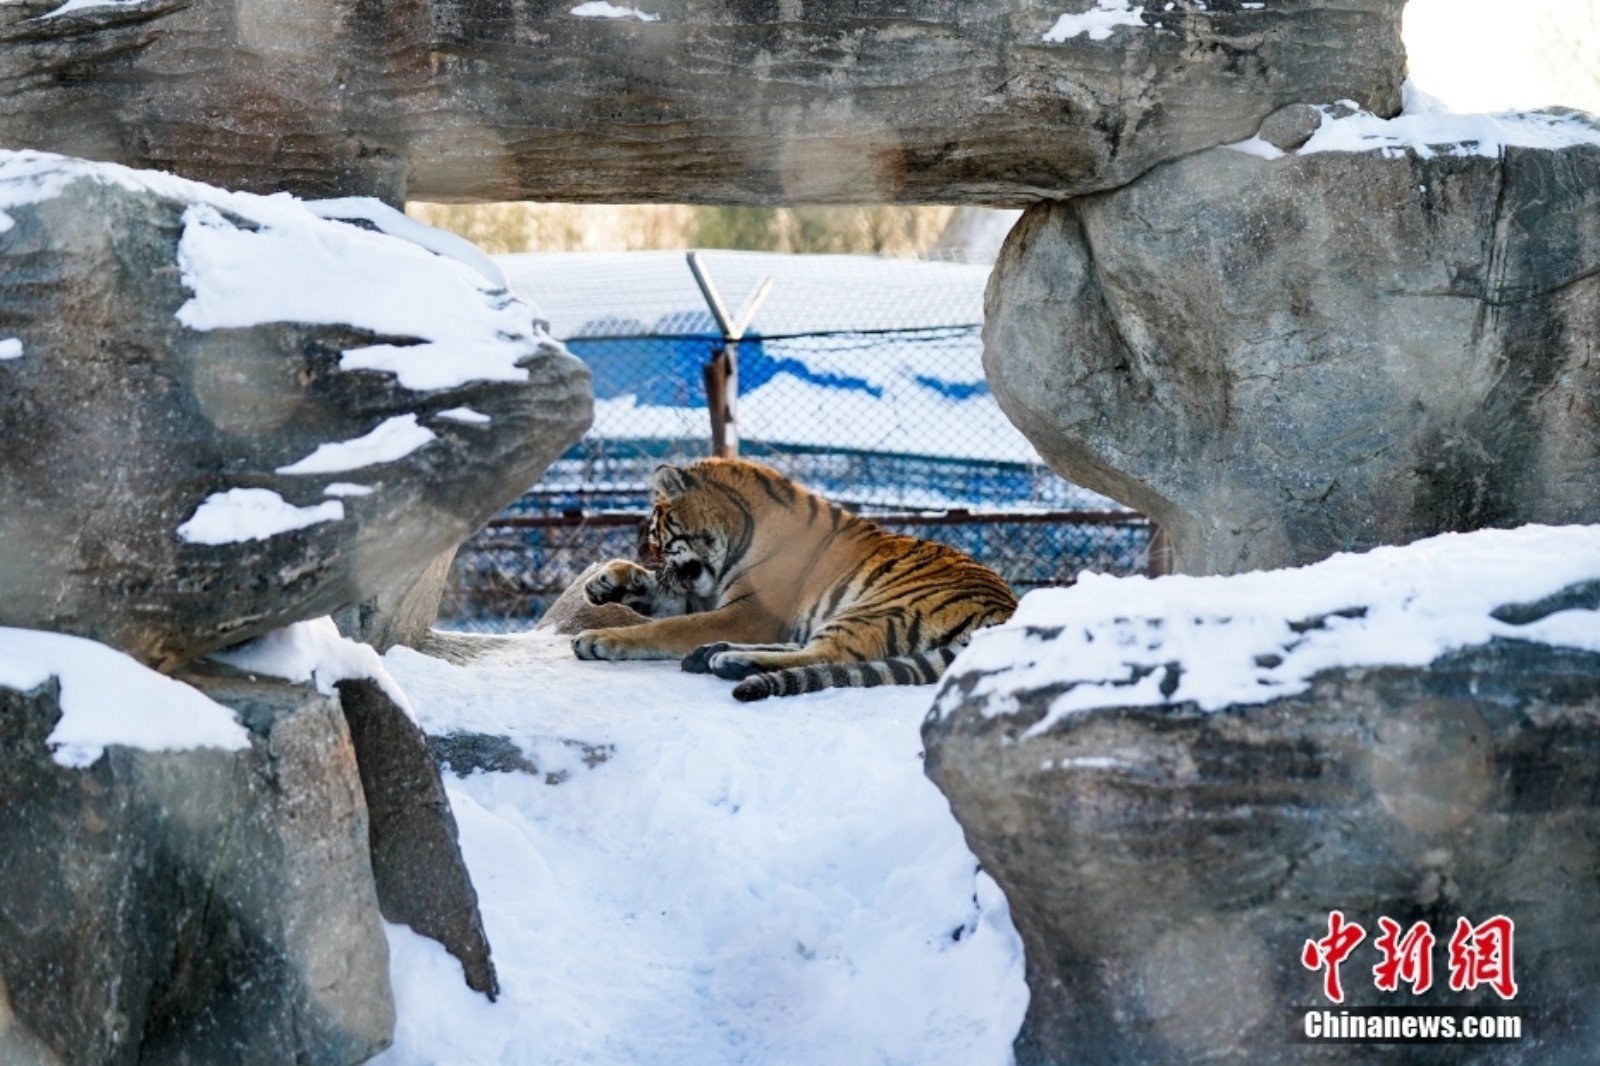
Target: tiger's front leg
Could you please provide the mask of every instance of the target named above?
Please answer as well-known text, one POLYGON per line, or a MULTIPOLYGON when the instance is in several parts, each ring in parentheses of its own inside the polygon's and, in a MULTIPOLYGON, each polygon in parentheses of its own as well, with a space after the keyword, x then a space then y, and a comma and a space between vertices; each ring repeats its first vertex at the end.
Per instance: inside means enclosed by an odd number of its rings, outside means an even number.
POLYGON ((666 618, 631 627, 588 630, 574 638, 572 648, 579 659, 616 661, 625 660, 680 659, 704 645, 720 641, 744 643, 771 643, 781 636, 782 626, 763 613, 738 605, 701 613, 666 618))

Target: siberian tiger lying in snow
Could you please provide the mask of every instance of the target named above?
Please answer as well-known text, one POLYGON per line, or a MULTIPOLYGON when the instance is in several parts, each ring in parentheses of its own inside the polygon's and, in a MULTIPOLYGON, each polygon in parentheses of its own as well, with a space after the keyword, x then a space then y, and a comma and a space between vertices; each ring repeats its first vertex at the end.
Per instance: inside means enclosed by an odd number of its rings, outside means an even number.
POLYGON ((585 586, 592 603, 623 602, 653 616, 643 625, 582 631, 572 642, 578 658, 608 660, 682 658, 683 669, 740 681, 733 696, 744 701, 837 687, 935 682, 975 629, 1007 620, 1017 602, 1000 576, 955 549, 883 529, 834 505, 765 467, 743 460, 708 459, 680 468, 662 466, 651 479, 656 497, 645 540, 644 558, 660 571, 615 559, 585 586))

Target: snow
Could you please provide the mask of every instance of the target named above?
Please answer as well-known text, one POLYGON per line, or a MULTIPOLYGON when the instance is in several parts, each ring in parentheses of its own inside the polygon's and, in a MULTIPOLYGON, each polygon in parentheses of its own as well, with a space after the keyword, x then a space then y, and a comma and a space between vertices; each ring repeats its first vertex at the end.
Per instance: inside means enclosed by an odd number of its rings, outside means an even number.
POLYGON ((107 745, 119 745, 153 752, 211 748, 235 751, 248 748, 248 735, 233 713, 192 688, 146 668, 127 655, 90 640, 55 633, 0 627, 0 686, 28 693, 54 677, 59 678, 61 718, 47 739, 54 761, 65 768, 87 768, 99 759, 107 745))
POLYGON ((1143 7, 1134 7, 1126 0, 1097 0, 1096 6, 1083 14, 1062 14, 1050 30, 1045 33, 1043 38, 1046 42, 1057 43, 1086 33, 1091 40, 1104 40, 1111 37, 1115 28, 1121 26, 1144 27, 1143 7))
MULTIPOLYGON (((1501 638, 1536 641, 1600 652, 1600 611, 1569 610, 1523 626, 1500 621, 1492 613, 1504 605, 1537 601, 1575 583, 1600 579, 1600 526, 1531 527, 1450 534, 1360 554, 1342 553, 1309 567, 1220 577, 1117 578, 1085 573, 1074 587, 1029 592, 1008 624, 982 632, 950 668, 950 676, 965 675, 991 715, 1016 713, 1019 693, 1053 685, 1068 686, 1026 735, 1042 735, 1065 715, 1095 707, 1191 703, 1206 711, 1267 701, 1304 692, 1318 671, 1353 666, 1422 666, 1449 652, 1501 638)), ((963 701, 964 691, 951 687, 940 694, 935 713, 949 714, 963 701)))
POLYGON ((646 22, 659 21, 659 15, 647 14, 635 8, 617 6, 603 0, 591 0, 572 8, 570 13, 579 17, 616 19, 621 18, 634 18, 646 22))
POLYGON ((1269 160, 1277 159, 1283 157, 1286 153, 1258 135, 1246 140, 1227 145, 1231 149, 1246 154, 1269 160))
POLYGON ((754 707, 733 702, 726 682, 681 672, 675 663, 596 663, 575 661, 565 639, 535 633, 472 667, 456 667, 397 647, 385 659, 430 734, 470 730, 511 737, 541 775, 482 773, 445 779, 503 987, 495 1005, 463 987, 460 966, 433 943, 395 926, 389 930, 398 1017, 396 1041, 377 1066, 491 1062, 500 1066, 721 1064, 980 1066, 1006 1064, 1026 1006, 1021 947, 1002 894, 972 858, 943 798, 922 773, 919 728, 934 690, 927 687, 822 692, 754 707))
POLYGON ((37 17, 37 20, 53 18, 91 8, 136 6, 144 0, 67 0, 67 2, 47 13, 37 17))
POLYGON ((357 220, 370 224, 381 232, 407 241, 440 256, 457 261, 473 269, 496 289, 505 290, 510 288, 504 273, 491 257, 469 241, 452 233, 423 224, 374 198, 366 197, 347 197, 305 202, 304 207, 313 214, 326 220, 347 222, 357 220))
POLYGON ((311 454, 292 464, 277 468, 278 474, 295 475, 336 473, 396 461, 437 439, 435 432, 420 425, 415 413, 388 418, 367 434, 350 440, 320 444, 311 454))
POLYGON ((439 411, 435 418, 467 424, 482 425, 490 424, 492 417, 465 406, 439 411))
POLYGON ((22 341, 17 338, 0 339, 0 360, 8 360, 20 358, 24 353, 22 341))
POLYGON ((178 535, 188 543, 215 545, 267 539, 276 535, 328 521, 342 520, 345 514, 343 504, 336 499, 308 507, 296 507, 271 490, 255 488, 234 488, 224 492, 211 494, 201 503, 189 520, 178 527, 178 535))
POLYGON ((338 497, 357 497, 369 495, 375 490, 370 486, 347 482, 331 482, 324 489, 324 495, 338 497))
MULTIPOLYGON (((1317 131, 1297 154, 1377 151, 1392 159, 1410 152, 1426 160, 1438 155, 1497 158, 1508 148, 1560 149, 1582 144, 1600 145, 1600 122, 1579 112, 1556 110, 1495 114, 1458 114, 1406 82, 1403 111, 1389 120, 1359 109, 1352 101, 1342 101, 1338 107, 1322 106, 1323 119, 1317 131)), ((1227 147, 1266 159, 1280 158, 1284 153, 1258 136, 1227 147)))
POLYGON ((1460 112, 1494 112, 1566 105, 1600 115, 1600 79, 1596 79, 1593 57, 1600 54, 1600 0, 1408 0, 1403 11, 1403 31, 1408 71, 1418 83, 1460 112))
POLYGON ((178 254, 184 282, 195 293, 176 315, 190 329, 239 328, 274 322, 345 324, 379 334, 417 339, 415 343, 384 343, 344 351, 340 364, 343 370, 373 370, 394 373, 402 387, 416 391, 452 388, 475 381, 525 381, 529 373, 516 362, 537 350, 541 332, 529 307, 486 281, 477 270, 408 242, 348 225, 327 222, 289 199, 253 198, 246 225, 234 224, 217 205, 203 201, 188 208, 178 254))
POLYGON ((248 673, 280 678, 297 683, 311 683, 324 695, 334 695, 336 683, 342 680, 369 678, 377 682, 387 695, 414 720, 415 715, 405 694, 387 671, 381 658, 371 646, 342 636, 331 618, 325 617, 293 624, 268 633, 226 650, 212 653, 211 658, 248 673))

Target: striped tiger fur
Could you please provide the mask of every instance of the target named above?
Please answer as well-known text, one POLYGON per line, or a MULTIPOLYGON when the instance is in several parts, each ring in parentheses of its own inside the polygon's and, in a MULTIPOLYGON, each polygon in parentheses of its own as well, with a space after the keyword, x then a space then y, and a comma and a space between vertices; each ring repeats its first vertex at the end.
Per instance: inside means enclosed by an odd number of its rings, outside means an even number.
POLYGON ((976 629, 1007 620, 1017 602, 999 575, 946 545, 890 532, 831 503, 768 468, 744 459, 706 459, 682 468, 661 466, 652 479, 655 498, 641 553, 654 570, 620 559, 606 565, 584 590, 592 602, 629 602, 653 618, 638 626, 584 631, 573 640, 574 653, 581 659, 682 659, 682 669, 736 680, 735 698, 753 700, 835 687, 933 683, 976 629))

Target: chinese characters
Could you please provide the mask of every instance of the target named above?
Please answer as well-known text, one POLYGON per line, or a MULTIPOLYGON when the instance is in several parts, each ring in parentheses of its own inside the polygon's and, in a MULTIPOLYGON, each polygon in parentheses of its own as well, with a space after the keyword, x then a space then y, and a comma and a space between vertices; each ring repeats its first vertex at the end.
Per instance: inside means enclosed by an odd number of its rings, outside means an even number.
MULTIPOLYGON (((1475 925, 1461 916, 1447 945, 1448 985, 1453 992, 1470 991, 1483 984, 1507 1001, 1517 995, 1513 959, 1514 921, 1502 914, 1475 925)), ((1403 983, 1410 986, 1413 995, 1420 995, 1433 986, 1433 950, 1438 939, 1426 922, 1418 921, 1402 933, 1402 926, 1387 916, 1378 918, 1379 934, 1372 943, 1382 958, 1372 969, 1376 988, 1382 991, 1397 991, 1403 983)), ((1307 970, 1323 972, 1324 996, 1333 1003, 1345 1002, 1339 968, 1367 937, 1367 930, 1357 922, 1348 921, 1340 910, 1329 913, 1327 936, 1305 942, 1300 959, 1307 970)))

